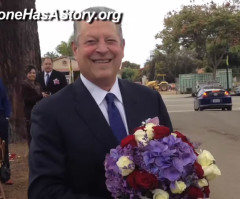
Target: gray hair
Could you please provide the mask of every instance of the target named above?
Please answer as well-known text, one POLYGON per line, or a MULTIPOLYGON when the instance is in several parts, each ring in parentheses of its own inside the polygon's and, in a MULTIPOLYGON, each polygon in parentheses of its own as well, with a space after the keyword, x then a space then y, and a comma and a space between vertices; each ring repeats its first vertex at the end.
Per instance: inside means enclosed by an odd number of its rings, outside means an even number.
MULTIPOLYGON (((81 12, 89 12, 99 14, 97 13, 104 12, 116 12, 115 10, 107 7, 101 7, 97 6, 99 7, 91 7, 84 10, 81 12)), ((73 41, 74 41, 77 46, 78 44, 78 40, 80 29, 80 25, 79 21, 75 20, 73 26, 74 24, 74 34, 73 41)), ((123 41, 123 35, 122 30, 121 21, 118 23, 116 23, 117 28, 119 36, 120 36, 121 41, 123 41)))

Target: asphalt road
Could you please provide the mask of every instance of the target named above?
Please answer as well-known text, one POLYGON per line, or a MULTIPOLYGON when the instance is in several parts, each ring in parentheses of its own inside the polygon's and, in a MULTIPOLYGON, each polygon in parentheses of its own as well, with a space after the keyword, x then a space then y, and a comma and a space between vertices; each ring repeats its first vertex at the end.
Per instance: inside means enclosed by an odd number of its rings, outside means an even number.
POLYGON ((210 192, 211 190, 210 199, 240 199, 240 96, 232 96, 233 104, 233 110, 231 111, 212 110, 194 111, 193 106, 193 97, 186 95, 166 95, 162 94, 163 100, 164 100, 170 115, 173 124, 174 130, 177 130, 188 136, 191 141, 201 142, 199 149, 205 149, 210 151, 215 158, 217 164, 221 171, 222 175, 210 182, 210 192))

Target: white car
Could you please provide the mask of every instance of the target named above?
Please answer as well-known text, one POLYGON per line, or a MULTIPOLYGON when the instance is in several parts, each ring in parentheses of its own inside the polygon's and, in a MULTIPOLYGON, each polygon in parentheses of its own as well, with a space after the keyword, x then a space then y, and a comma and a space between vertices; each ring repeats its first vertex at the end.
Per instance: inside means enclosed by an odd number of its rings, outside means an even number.
POLYGON ((239 86, 234 89, 234 93, 237 95, 240 95, 240 86, 239 86))

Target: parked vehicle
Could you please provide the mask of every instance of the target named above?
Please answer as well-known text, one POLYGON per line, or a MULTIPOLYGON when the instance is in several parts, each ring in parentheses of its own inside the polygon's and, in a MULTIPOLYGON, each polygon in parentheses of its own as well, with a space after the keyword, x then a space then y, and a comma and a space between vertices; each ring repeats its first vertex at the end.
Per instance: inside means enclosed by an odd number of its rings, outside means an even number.
POLYGON ((240 95, 240 86, 237 86, 234 90, 234 92, 236 95, 240 95))
POLYGON ((155 80, 153 81, 151 81, 147 82, 146 86, 149 86, 147 87, 154 89, 152 90, 163 91, 168 91, 170 87, 168 83, 169 82, 163 81, 162 81, 158 84, 159 83, 155 80))
POLYGON ((167 81, 162 81, 159 83, 159 87, 160 91, 168 91, 170 87, 167 81))
POLYGON ((154 90, 158 90, 157 91, 159 90, 159 86, 157 81, 150 81, 148 82, 147 82, 146 86, 154 90))
POLYGON ((197 92, 192 93, 192 96, 195 97, 198 91, 202 88, 222 88, 221 83, 216 80, 207 80, 203 81, 197 81, 195 91, 197 92))
POLYGON ((220 87, 213 87, 205 86, 207 87, 202 87, 197 93, 196 97, 194 99, 194 110, 197 111, 199 110, 202 111, 205 109, 219 109, 231 111, 232 109, 232 100, 231 96, 228 91, 220 87))

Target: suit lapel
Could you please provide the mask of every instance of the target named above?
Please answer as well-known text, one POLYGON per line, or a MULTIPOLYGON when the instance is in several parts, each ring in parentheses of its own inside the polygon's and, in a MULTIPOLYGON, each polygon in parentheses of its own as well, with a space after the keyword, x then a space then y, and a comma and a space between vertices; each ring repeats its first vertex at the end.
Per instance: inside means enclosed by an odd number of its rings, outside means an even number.
POLYGON ((46 88, 44 77, 44 72, 41 72, 40 75, 39 82, 41 85, 44 91, 46 88))
POLYGON ((73 84, 74 90, 74 99, 75 107, 77 111, 78 114, 84 122, 88 127, 90 131, 89 133, 92 133, 99 141, 103 146, 108 153, 110 148, 115 148, 118 143, 111 130, 109 126, 100 109, 91 95, 82 82, 80 78, 73 84))

